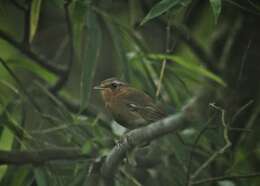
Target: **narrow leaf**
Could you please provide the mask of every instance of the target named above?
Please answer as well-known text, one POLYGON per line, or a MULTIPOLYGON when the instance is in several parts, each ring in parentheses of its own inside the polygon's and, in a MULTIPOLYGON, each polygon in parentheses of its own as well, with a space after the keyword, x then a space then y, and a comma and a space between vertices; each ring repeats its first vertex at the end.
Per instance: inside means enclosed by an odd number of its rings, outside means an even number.
POLYGON ((215 23, 216 24, 218 20, 218 18, 221 12, 221 0, 210 0, 210 3, 213 11, 215 23))
POLYGON ((31 5, 30 20, 30 37, 29 39, 31 43, 35 35, 38 25, 39 18, 41 7, 42 0, 33 0, 31 5))
POLYGON ((161 1, 154 6, 152 8, 142 21, 141 24, 142 25, 148 21, 161 15, 173 7, 181 4, 183 2, 180 0, 163 0, 161 1))
POLYGON ((32 63, 28 60, 23 58, 11 58, 13 59, 8 59, 6 62, 11 65, 9 66, 15 69, 20 69, 28 71, 41 78, 51 84, 53 84, 57 79, 57 77, 53 74, 51 73, 47 70, 34 63, 32 63))
POLYGON ((170 55, 157 54, 153 54, 148 56, 150 57, 150 58, 155 60, 159 60, 161 61, 165 59, 172 61, 180 65, 188 70, 189 70, 198 74, 206 77, 218 83, 223 86, 226 86, 226 84, 221 78, 210 71, 204 67, 198 64, 193 63, 191 62, 185 61, 182 57, 170 55))
MULTIPOLYGON (((3 150, 10 150, 12 146, 12 144, 14 140, 14 136, 10 130, 6 127, 4 127, 4 129, 1 134, 0 139, 0 149, 3 150)), ((0 169, 0 182, 4 176, 7 169, 7 166, 1 166, 0 169)), ((0 118, 1 119, 1 123, 0 124, 3 125, 3 122, 9 122, 7 121, 2 120, 2 118, 0 118)))
POLYGON ((38 186, 47 186, 49 185, 48 182, 47 176, 45 171, 44 170, 44 169, 38 167, 34 169, 34 173, 36 181, 38 186))

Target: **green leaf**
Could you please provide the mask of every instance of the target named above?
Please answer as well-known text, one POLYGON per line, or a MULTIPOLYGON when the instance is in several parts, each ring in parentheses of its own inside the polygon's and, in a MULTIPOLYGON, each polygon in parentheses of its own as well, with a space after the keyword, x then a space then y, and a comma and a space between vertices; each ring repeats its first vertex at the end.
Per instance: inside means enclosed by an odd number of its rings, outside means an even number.
POLYGON ((48 182, 47 176, 45 172, 42 168, 35 168, 34 171, 35 178, 38 186, 45 186, 49 185, 48 182))
POLYGON ((21 185, 30 185, 33 178, 31 176, 31 170, 29 166, 14 167, 10 166, 8 170, 4 180, 3 183, 3 185, 16 186, 21 185))
POLYGON ((41 7, 42 0, 33 0, 31 5, 30 20, 30 36, 29 40, 31 43, 35 35, 38 25, 39 18, 41 7))
POLYGON ((84 144, 82 148, 81 149, 82 153, 85 154, 91 152, 92 146, 93 148, 92 141, 88 140, 84 143, 84 144))
POLYGON ((179 5, 183 2, 180 0, 163 0, 161 1, 154 6, 152 8, 142 21, 141 24, 142 25, 148 21, 161 15, 167 11, 175 6, 179 5))
POLYGON ((148 56, 151 58, 151 59, 163 61, 165 59, 172 61, 180 65, 190 71, 194 72, 198 74, 206 77, 218 83, 223 86, 226 86, 226 84, 221 78, 210 71, 208 70, 204 67, 200 65, 195 63, 189 62, 183 59, 182 57, 170 55, 158 54, 152 54, 148 56))
POLYGON ((221 11, 221 0, 209 0, 213 11, 215 22, 216 23, 217 23, 219 15, 220 15, 221 11))
POLYGON ((95 73, 95 69, 101 46, 102 37, 102 33, 100 27, 97 17, 91 10, 88 10, 87 15, 87 30, 86 47, 86 51, 84 52, 82 68, 81 81, 81 86, 80 84, 81 90, 81 106, 80 111, 81 111, 85 108, 88 103, 89 98, 92 88, 92 81, 95 73))
MULTIPOLYGON (((14 136, 10 130, 6 127, 4 127, 4 129, 2 133, 1 132, 0 143, 0 149, 3 150, 10 150, 12 146, 12 144, 14 140, 14 136)), ((0 181, 1 181, 5 174, 7 169, 7 166, 3 165, 5 166, 0 166, 0 181)), ((5 121, 1 120, 1 122, 7 122, 9 121, 5 121)), ((3 124, 4 123, 0 123, 2 126, 3 124)))
POLYGON ((2 79, 4 80, 0 79, 0 84, 1 84, 7 88, 8 88, 14 93, 18 95, 19 95, 19 90, 14 86, 10 83, 4 79, 2 79))
POLYGON ((13 58, 6 60, 6 62, 11 65, 9 66, 12 67, 16 69, 21 69, 26 70, 41 78, 51 84, 53 84, 57 79, 56 75, 55 75, 51 73, 47 70, 41 67, 37 64, 33 63, 30 61, 26 59, 22 58, 13 58))

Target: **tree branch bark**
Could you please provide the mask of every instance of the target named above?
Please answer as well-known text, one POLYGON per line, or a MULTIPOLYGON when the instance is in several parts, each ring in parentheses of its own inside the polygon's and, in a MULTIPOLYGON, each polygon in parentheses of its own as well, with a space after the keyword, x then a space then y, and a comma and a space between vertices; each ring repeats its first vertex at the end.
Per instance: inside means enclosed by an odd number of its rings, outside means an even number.
POLYGON ((153 140, 157 138, 173 132, 180 128, 180 127, 184 127, 188 122, 186 112, 185 113, 184 111, 168 117, 164 119, 151 124, 145 127, 136 129, 129 132, 118 145, 115 146, 107 157, 101 169, 101 173, 103 177, 106 184, 107 185, 112 185, 113 183, 113 178, 116 171, 121 161, 122 161, 126 154, 126 152, 132 149, 136 146, 145 142, 148 142, 153 140))

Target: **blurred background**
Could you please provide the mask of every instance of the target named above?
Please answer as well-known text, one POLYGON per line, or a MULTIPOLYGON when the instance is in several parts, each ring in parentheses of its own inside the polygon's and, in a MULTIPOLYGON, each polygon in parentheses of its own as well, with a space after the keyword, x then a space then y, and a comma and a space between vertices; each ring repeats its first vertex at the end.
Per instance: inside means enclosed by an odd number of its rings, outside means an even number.
POLYGON ((116 77, 149 94, 171 115, 181 111, 185 104, 196 97, 200 97, 196 108, 199 117, 177 135, 171 134, 155 140, 145 153, 135 153, 137 162, 123 161, 117 171, 115 177, 115 185, 168 185, 181 186, 202 185, 237 186, 260 185, 260 143, 259 139, 260 85, 260 33, 260 2, 255 0, 87 0, 0 0, 0 185, 8 186, 39 185, 62 186, 103 185, 100 170, 103 160, 115 145, 122 134, 122 128, 114 122, 106 110, 99 93, 91 88, 107 78, 116 77))

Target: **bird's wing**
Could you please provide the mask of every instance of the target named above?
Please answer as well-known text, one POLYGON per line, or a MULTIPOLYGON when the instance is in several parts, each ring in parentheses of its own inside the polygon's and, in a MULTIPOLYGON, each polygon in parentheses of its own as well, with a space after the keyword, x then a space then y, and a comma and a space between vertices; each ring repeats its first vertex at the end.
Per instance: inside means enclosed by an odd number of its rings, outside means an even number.
POLYGON ((124 96, 123 95, 125 104, 128 106, 130 111, 135 112, 136 112, 142 116, 146 121, 151 122, 159 120, 165 117, 166 115, 161 108, 156 105, 151 97, 143 92, 133 88, 131 88, 131 91, 127 91, 127 92, 124 96))

